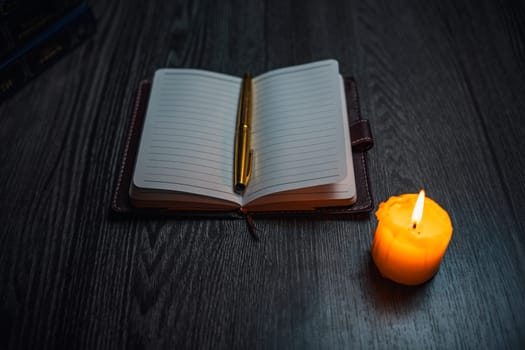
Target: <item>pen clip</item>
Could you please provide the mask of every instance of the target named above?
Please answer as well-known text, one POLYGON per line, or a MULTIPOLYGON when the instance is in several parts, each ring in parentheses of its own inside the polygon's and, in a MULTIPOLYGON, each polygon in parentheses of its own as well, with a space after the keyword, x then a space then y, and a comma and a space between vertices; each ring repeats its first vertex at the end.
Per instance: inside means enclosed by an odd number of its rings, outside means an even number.
POLYGON ((253 153, 253 149, 250 149, 245 167, 245 171, 246 177, 245 176, 246 181, 245 182, 245 186, 247 186, 250 181, 252 172, 253 153))

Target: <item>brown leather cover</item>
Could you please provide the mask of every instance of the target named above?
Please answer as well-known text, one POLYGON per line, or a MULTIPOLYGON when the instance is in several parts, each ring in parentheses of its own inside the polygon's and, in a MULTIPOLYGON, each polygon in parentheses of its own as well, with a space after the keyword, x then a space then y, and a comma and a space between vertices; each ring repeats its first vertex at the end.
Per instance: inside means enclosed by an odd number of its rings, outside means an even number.
MULTIPOLYGON (((368 214, 374 207, 370 185, 367 164, 367 152, 373 145, 373 139, 368 121, 361 118, 358 94, 356 84, 353 78, 345 76, 344 81, 350 129, 357 196, 357 200, 353 205, 342 207, 320 208, 314 211, 287 211, 281 212, 253 213, 254 216, 265 215, 299 215, 303 214, 310 215, 340 215, 353 217, 357 214, 368 214)), ((125 144, 120 168, 112 203, 112 210, 117 213, 140 214, 159 216, 176 216, 229 217, 245 217, 240 211, 216 212, 204 212, 200 211, 192 212, 179 212, 166 209, 147 209, 133 207, 130 202, 129 190, 136 157, 151 87, 151 81, 145 80, 140 83, 133 107, 129 129, 125 144)))

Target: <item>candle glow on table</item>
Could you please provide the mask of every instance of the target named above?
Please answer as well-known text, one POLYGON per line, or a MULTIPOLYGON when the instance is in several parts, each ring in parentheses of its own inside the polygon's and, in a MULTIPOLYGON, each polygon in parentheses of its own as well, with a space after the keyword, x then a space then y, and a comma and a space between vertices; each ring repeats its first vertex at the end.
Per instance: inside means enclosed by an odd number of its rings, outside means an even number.
POLYGON ((376 214, 378 222, 371 251, 373 259, 382 276, 402 284, 413 285, 421 284, 433 277, 438 269, 452 235, 453 228, 448 213, 433 200, 425 196, 423 189, 419 194, 406 194, 390 197, 387 201, 380 204, 376 214))

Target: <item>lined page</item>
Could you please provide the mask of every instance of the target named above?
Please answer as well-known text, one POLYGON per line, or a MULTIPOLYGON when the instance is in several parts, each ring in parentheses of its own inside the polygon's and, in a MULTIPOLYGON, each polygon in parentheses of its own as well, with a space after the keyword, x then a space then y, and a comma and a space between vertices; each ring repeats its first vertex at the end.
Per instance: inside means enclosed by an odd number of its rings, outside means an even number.
MULTIPOLYGON (((352 155, 350 151, 346 152, 347 162, 346 160, 347 172, 345 178, 338 182, 324 185, 309 187, 288 191, 280 192, 278 198, 278 205, 282 205, 283 210, 289 210, 289 203, 294 203, 294 207, 305 210, 313 209, 319 206, 323 206, 323 201, 336 202, 340 205, 347 205, 356 201, 356 191, 355 178, 352 155)), ((349 136, 349 126, 343 81, 341 76, 340 81, 342 101, 342 118, 344 134, 349 136)), ((271 205, 271 208, 276 208, 275 197, 267 197, 259 198, 250 203, 250 208, 259 207, 266 205, 271 205)), ((350 137, 345 137, 345 150, 351 150, 351 142, 350 137)))
POLYGON ((160 69, 155 73, 133 179, 135 186, 145 189, 179 191, 219 198, 240 203, 240 196, 233 192, 233 155, 236 118, 241 79, 236 77, 199 70, 183 69, 160 69))
POLYGON ((254 163, 252 179, 244 199, 245 203, 257 198, 271 193, 338 182, 344 178, 347 171, 345 158, 346 154, 343 131, 341 86, 337 62, 332 59, 299 66, 275 70, 258 77, 253 81, 254 99, 253 137, 254 163))

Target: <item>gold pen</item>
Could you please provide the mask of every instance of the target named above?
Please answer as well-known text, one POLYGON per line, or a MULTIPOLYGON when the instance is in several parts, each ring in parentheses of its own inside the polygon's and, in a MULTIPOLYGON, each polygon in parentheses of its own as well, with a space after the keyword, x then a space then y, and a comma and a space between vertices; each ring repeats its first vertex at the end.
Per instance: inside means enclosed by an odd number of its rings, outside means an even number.
POLYGON ((252 78, 250 73, 246 73, 244 76, 241 88, 237 116, 237 120, 234 151, 234 190, 237 192, 243 192, 250 181, 252 168, 253 151, 250 147, 251 137, 252 109, 252 78))

